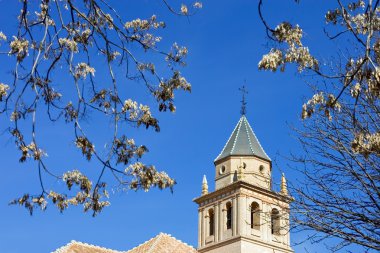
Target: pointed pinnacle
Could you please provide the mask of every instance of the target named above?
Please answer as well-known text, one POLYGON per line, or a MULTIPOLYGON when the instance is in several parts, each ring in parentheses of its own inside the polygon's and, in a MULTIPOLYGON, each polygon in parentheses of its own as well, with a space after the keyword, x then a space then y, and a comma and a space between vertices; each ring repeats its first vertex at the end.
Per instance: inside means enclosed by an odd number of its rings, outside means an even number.
POLYGON ((282 173, 281 184, 281 193, 285 195, 289 195, 288 194, 286 179, 284 173, 282 173))
POLYGON ((206 175, 203 176, 203 181, 202 182, 203 184, 207 184, 208 183, 207 180, 206 175))
POLYGON ((208 194, 208 185, 207 180, 205 175, 203 176, 202 187, 202 195, 208 194))

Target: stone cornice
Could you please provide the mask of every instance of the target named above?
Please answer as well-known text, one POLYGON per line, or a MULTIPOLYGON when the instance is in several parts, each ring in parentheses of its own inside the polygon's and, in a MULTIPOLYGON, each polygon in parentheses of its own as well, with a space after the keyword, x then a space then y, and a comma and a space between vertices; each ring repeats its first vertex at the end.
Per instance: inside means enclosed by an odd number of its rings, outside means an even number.
POLYGON ((257 159, 262 161, 267 162, 270 164, 270 171, 272 168, 272 161, 270 160, 265 159, 261 157, 254 155, 230 155, 226 157, 216 161, 214 161, 214 165, 216 166, 232 158, 236 158, 251 157, 251 158, 253 157, 257 159))
POLYGON ((264 247, 268 247, 268 246, 275 250, 280 250, 284 252, 290 253, 294 253, 294 252, 291 248, 278 243, 270 243, 259 240, 245 236, 242 236, 238 235, 240 236, 235 236, 220 242, 211 244, 201 248, 198 248, 198 252, 200 253, 214 249, 225 246, 226 245, 241 241, 254 242, 254 244, 259 245, 264 247))
POLYGON ((282 194, 265 189, 251 184, 244 181, 238 181, 212 192, 211 192, 207 194, 193 199, 194 202, 200 205, 202 203, 211 199, 218 198, 224 194, 230 193, 242 188, 250 190, 264 195, 277 200, 287 203, 293 202, 293 198, 289 196, 282 195, 282 194))

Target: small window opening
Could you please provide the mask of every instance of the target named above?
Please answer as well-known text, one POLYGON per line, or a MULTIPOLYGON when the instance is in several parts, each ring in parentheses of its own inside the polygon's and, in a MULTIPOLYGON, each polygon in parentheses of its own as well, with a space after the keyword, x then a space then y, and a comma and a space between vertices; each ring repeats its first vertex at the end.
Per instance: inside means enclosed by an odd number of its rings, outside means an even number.
POLYGON ((275 208, 273 208, 271 214, 271 230, 272 234, 277 235, 281 234, 280 233, 280 215, 279 211, 275 208))
POLYGON ((259 230, 260 228, 260 208, 258 203, 254 202, 252 202, 251 207, 251 228, 259 230))
POLYGON ((210 209, 209 212, 209 234, 210 236, 214 235, 214 213, 213 209, 210 209))
POLYGON ((227 229, 231 229, 232 227, 232 206, 230 202, 229 201, 226 205, 227 215, 226 213, 227 222, 226 220, 226 225, 227 229))

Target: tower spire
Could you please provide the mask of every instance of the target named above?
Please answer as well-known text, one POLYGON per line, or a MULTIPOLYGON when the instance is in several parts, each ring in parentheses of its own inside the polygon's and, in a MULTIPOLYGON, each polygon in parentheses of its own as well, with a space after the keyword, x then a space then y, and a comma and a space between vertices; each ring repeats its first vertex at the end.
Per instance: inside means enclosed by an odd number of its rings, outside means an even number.
POLYGON ((248 92, 246 89, 245 84, 240 88, 239 87, 239 92, 240 90, 242 94, 242 98, 241 103, 242 103, 240 112, 242 116, 246 114, 246 107, 247 101, 246 103, 245 95, 249 93, 248 92))

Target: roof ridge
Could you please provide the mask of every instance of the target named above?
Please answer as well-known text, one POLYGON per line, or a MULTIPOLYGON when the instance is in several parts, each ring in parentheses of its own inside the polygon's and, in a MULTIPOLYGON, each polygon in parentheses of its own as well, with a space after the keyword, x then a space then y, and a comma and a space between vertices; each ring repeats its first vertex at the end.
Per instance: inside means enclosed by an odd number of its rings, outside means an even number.
MULTIPOLYGON (((140 247, 142 247, 150 242, 154 241, 152 244, 144 253, 155 253, 156 247, 164 237, 171 238, 169 239, 174 240, 179 244, 181 244, 195 251, 197 250, 192 246, 178 239, 171 235, 166 233, 160 232, 159 234, 154 237, 127 251, 124 253, 132 252, 140 247)), ((178 244, 177 247, 179 246, 178 244)))
POLYGON ((230 141, 233 135, 239 124, 241 119, 240 119, 236 125, 229 138, 225 144, 222 150, 219 154, 214 161, 215 162, 220 157, 230 141))
POLYGON ((159 234, 153 237, 148 240, 144 241, 146 242, 141 243, 138 245, 134 247, 126 252, 127 253, 145 244, 146 244, 151 241, 155 239, 159 236, 160 236, 161 233, 159 233, 159 234))
POLYGON ((167 236, 185 245, 193 249, 196 249, 191 245, 188 244, 188 243, 181 241, 183 240, 178 239, 170 234, 162 233, 160 233, 167 236))
POLYGON ((239 135, 243 120, 243 117, 245 116, 241 117, 238 123, 238 127, 239 126, 236 134, 232 148, 230 152, 229 151, 230 156, 232 154, 234 149, 235 149, 237 138, 239 135))
MULTIPOLYGON (((249 127, 249 125, 248 121, 245 117, 245 116, 243 117, 247 120, 244 121, 246 126, 246 131, 249 144, 249 146, 253 154, 254 154, 253 146, 252 145, 248 130, 247 123, 249 127)), ((253 131, 251 128, 252 132, 253 132, 253 131)))
POLYGON ((84 246, 92 248, 100 249, 104 250, 109 251, 112 253, 121 253, 126 251, 120 251, 95 245, 86 243, 73 240, 72 239, 69 243, 59 248, 52 252, 53 253, 66 253, 63 251, 67 249, 71 246, 76 244, 77 245, 84 246))
POLYGON ((164 233, 160 232, 156 237, 153 237, 156 239, 146 253, 154 252, 151 250, 153 250, 162 237, 164 233))
MULTIPOLYGON (((269 156, 268 155, 265 151, 256 135, 249 123, 247 119, 248 126, 253 134, 256 140, 259 145, 259 146, 268 159, 270 160, 269 156)), ((249 139, 249 136, 248 137, 249 139)))

